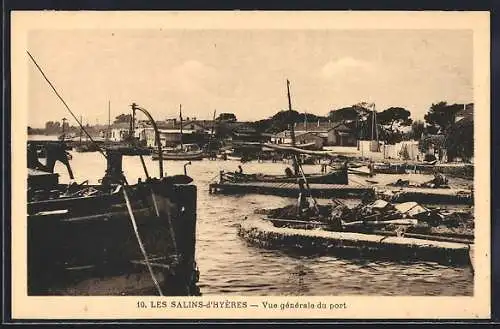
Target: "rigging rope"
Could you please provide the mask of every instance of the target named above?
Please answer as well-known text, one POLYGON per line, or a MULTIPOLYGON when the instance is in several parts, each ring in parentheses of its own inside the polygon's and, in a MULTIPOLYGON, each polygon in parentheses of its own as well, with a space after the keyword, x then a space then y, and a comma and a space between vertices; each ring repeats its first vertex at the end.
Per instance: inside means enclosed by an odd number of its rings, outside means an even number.
POLYGON ((30 53, 29 51, 26 51, 29 56, 35 65, 49 85, 52 89, 56 95, 62 102, 63 104, 76 121, 79 125, 82 130, 97 147, 100 153, 107 159, 106 155, 101 148, 93 139, 89 133, 88 133, 80 122, 71 110, 62 97, 57 91, 54 86, 47 77, 44 73, 43 71, 36 61, 30 53))
POLYGON ((136 221, 132 209, 130 202, 130 201, 126 192, 125 186, 122 186, 123 190, 123 194, 126 202, 127 207, 133 227, 135 235, 137 239, 139 246, 144 258, 149 271, 151 277, 157 289, 160 296, 163 296, 163 294, 160 286, 155 276, 144 246, 139 234, 136 221))

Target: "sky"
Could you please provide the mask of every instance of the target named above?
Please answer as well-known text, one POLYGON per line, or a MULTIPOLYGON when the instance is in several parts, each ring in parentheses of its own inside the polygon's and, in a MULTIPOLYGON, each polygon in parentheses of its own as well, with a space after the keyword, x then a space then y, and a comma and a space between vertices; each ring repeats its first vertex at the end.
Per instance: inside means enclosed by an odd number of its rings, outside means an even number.
MULTIPOLYGON (((363 102, 375 102, 377 112, 396 105, 410 110, 413 119, 422 119, 431 104, 441 101, 452 103, 473 103, 473 84, 472 31, 466 30, 181 30, 156 29, 152 30, 77 30, 32 30, 28 37, 28 49, 75 114, 83 117, 84 124, 108 123, 108 100, 111 105, 111 119, 122 113, 130 113, 130 105, 133 101, 150 111, 156 120, 177 117, 182 103, 183 118, 212 119, 213 111, 234 113, 239 121, 257 120, 269 117, 280 110, 287 109, 286 78, 291 82, 292 108, 297 111, 325 115, 331 110, 363 102)), ((76 124, 27 56, 28 68, 28 126, 43 127, 46 121, 68 118, 71 125, 76 124)))

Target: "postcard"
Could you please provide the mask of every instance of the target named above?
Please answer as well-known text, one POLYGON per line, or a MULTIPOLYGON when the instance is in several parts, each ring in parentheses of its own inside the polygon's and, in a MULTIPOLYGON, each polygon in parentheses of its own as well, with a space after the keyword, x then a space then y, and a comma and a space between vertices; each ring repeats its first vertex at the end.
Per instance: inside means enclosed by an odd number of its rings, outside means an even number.
POLYGON ((488 12, 380 11, 295 12, 237 11, 215 12, 81 11, 15 11, 11 13, 12 144, 12 318, 17 319, 392 319, 485 319, 490 317, 490 32, 488 12))

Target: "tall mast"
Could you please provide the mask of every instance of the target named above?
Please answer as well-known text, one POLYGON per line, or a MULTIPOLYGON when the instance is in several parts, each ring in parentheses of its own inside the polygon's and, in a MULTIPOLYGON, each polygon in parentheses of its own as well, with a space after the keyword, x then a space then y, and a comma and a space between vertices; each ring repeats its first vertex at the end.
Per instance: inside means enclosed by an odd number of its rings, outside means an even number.
POLYGON ((181 103, 179 107, 180 111, 180 142, 181 150, 183 147, 183 129, 182 125, 183 126, 182 110, 182 106, 181 103))
POLYGON ((372 142, 374 139, 374 130, 375 114, 375 105, 373 105, 372 108, 373 108, 372 111, 372 122, 371 137, 372 142))
POLYGON ((213 117, 212 127, 211 132, 210 138, 211 140, 214 136, 215 124, 216 113, 216 110, 214 110, 213 117))
MULTIPOLYGON (((82 139, 82 134, 83 132, 81 128, 80 129, 79 141, 81 145, 82 139)), ((80 114, 80 122, 84 122, 82 120, 82 116, 80 114)))
MULTIPOLYGON (((290 92, 290 82, 287 78, 287 92, 290 115, 292 112, 292 108, 290 92)), ((295 144, 295 137, 294 126, 295 122, 291 122, 290 125, 291 139, 292 145, 294 148, 295 144)))
POLYGON ((108 125, 106 135, 106 141, 108 141, 110 137, 111 131, 111 129, 110 124, 111 126, 110 119, 110 100, 108 100, 108 125))
MULTIPOLYGON (((292 112, 291 96, 290 95, 290 83, 288 79, 287 80, 287 94, 288 98, 289 110, 290 116, 292 112)), ((290 125, 292 147, 295 147, 296 143, 295 142, 295 134, 294 127, 295 123, 293 119, 293 121, 290 125)), ((298 176, 299 172, 299 168, 295 155, 294 156, 293 160, 294 170, 295 176, 298 176)))
POLYGON ((65 140, 65 124, 67 120, 68 119, 64 118, 62 120, 62 140, 65 140))

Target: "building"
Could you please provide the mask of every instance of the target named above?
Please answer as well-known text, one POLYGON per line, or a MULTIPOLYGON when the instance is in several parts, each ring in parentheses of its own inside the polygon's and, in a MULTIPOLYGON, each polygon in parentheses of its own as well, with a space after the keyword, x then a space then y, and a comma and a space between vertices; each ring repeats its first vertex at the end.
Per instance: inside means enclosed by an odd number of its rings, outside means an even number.
MULTIPOLYGON (((322 146, 357 146, 357 141, 355 129, 352 128, 343 123, 333 122, 318 122, 316 123, 297 123, 295 126, 295 132, 296 140, 300 135, 309 134, 303 137, 315 142, 319 145, 320 144, 318 137, 322 139, 322 146)), ((271 142, 277 144, 291 144, 291 130, 285 130, 272 136, 271 142)))
POLYGON ((122 141, 128 137, 130 133, 130 123, 126 122, 122 122, 118 123, 113 123, 110 127, 109 140, 117 142, 122 141))
POLYGON ((330 128, 327 132, 327 145, 332 146, 357 146, 357 138, 354 130, 350 127, 343 123, 336 123, 334 127, 330 128))
MULTIPOLYGON (((162 146, 167 147, 175 147, 181 143, 188 143, 201 144, 205 143, 209 136, 204 132, 200 132, 195 130, 185 129, 182 130, 182 134, 180 129, 162 129, 158 129, 162 146)), ((156 140, 155 133, 153 128, 143 128, 140 133, 140 139, 145 141, 146 147, 156 147, 156 140)))

